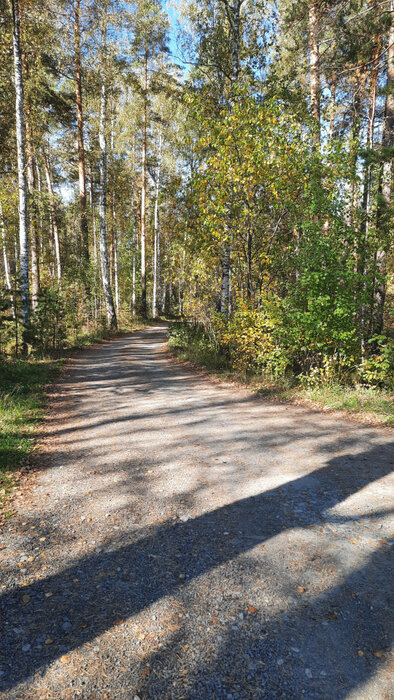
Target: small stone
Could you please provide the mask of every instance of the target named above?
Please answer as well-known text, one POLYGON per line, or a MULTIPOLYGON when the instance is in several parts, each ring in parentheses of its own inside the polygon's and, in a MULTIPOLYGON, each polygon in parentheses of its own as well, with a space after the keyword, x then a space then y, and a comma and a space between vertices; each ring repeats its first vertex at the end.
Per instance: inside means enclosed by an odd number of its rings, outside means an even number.
POLYGON ((326 677, 327 675, 328 674, 324 671, 321 671, 320 674, 321 677, 326 677))
POLYGON ((28 603, 30 600, 30 596, 26 594, 22 596, 22 602, 24 603, 28 603))
POLYGON ((277 661, 277 665, 280 666, 284 664, 282 663, 284 663, 282 658, 279 658, 277 661))
POLYGON ((67 621, 63 623, 62 626, 63 631, 68 631, 72 626, 70 622, 68 621, 67 621))
POLYGON ((49 638, 45 639, 45 645, 51 645, 53 643, 53 639, 48 637, 49 638))
POLYGON ((308 668, 306 668, 305 671, 306 676, 311 679, 312 677, 312 671, 308 668))
POLYGON ((187 576, 183 573, 184 574, 179 574, 179 579, 185 579, 186 577, 187 576))
POLYGON ((46 592, 45 595, 46 598, 52 597, 53 595, 53 593, 51 592, 46 592))
POLYGON ((180 517, 180 520, 183 522, 187 522, 189 519, 190 518, 186 515, 184 515, 180 517))
POLYGON ((22 651, 25 652, 29 651, 31 649, 31 645, 30 644, 26 644, 22 646, 22 651))

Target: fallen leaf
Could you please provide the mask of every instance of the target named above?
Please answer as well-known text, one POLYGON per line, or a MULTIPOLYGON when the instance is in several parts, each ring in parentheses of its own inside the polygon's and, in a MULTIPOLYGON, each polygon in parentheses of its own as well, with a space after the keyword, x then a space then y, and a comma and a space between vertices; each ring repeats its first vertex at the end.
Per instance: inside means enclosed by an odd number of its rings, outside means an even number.
POLYGON ((338 615, 336 613, 332 613, 328 615, 328 618, 331 620, 336 620, 338 619, 338 615))
POLYGON ((379 650, 375 652, 374 651, 374 656, 378 658, 381 658, 383 656, 383 652, 379 650))
POLYGON ((66 664, 70 663, 71 659, 70 655, 66 654, 61 657, 60 658, 60 662, 64 664, 66 664))
POLYGON ((294 566, 297 564, 294 562, 290 562, 290 566, 294 566))
POLYGON ((360 657, 364 656, 364 652, 362 650, 358 650, 357 653, 359 657, 360 657))
POLYGON ((250 614, 254 614, 258 611, 257 610, 254 606, 250 605, 248 605, 248 611, 250 614))
POLYGON ((43 537, 39 538, 39 541, 42 542, 46 540, 46 537, 43 537))
POLYGON ((45 595, 46 598, 48 598, 54 595, 53 594, 52 592, 46 592, 45 595))
POLYGON ((142 675, 149 675, 150 673, 150 669, 146 669, 142 671, 142 675))
POLYGON ((44 641, 45 645, 51 645, 53 643, 53 639, 52 639, 48 637, 45 641, 45 643, 44 641))
POLYGON ((298 586, 297 589, 298 593, 300 593, 300 594, 305 592, 305 588, 301 586, 298 586))

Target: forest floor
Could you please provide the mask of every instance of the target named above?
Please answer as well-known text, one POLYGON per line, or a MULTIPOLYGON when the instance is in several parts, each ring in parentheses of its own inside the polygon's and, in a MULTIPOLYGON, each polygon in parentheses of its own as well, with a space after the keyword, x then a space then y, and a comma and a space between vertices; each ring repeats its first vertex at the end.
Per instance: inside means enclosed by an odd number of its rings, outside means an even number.
POLYGON ((165 327, 157 326, 86 349, 69 361, 51 398, 36 471, 23 478, 15 503, 15 516, 4 524, 0 539, 1 578, 0 697, 12 700, 43 698, 232 700, 262 698, 376 699, 390 697, 389 657, 391 564, 390 515, 393 454, 392 432, 301 407, 275 403, 225 383, 219 384, 173 359, 167 351, 165 327))

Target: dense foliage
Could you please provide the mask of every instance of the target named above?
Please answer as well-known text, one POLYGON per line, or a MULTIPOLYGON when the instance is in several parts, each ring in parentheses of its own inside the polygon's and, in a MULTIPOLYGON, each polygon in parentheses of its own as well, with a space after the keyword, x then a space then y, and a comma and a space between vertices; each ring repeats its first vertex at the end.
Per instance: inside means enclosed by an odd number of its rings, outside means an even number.
POLYGON ((1 136, 0 169, 0 222, 2 242, 0 337, 1 353, 52 353, 87 331, 126 323, 131 316, 182 315, 200 324, 201 352, 206 347, 239 371, 276 377, 297 376, 317 383, 327 377, 379 386, 390 383, 393 362, 390 267, 393 223, 392 193, 393 117, 393 1, 378 2, 322 0, 314 1, 186 0, 167 11, 155 0, 119 1, 53 0, 0 0, 2 29, 0 83, 1 136), (27 234, 23 232, 21 189, 25 177, 27 234), (26 170, 19 170, 23 150, 26 170))

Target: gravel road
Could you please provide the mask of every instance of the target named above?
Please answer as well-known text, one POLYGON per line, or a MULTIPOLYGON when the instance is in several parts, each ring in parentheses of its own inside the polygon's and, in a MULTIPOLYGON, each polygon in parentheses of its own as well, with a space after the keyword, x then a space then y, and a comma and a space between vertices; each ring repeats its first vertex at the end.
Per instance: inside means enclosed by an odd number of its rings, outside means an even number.
POLYGON ((390 495, 393 442, 389 432, 314 411, 265 401, 233 386, 216 383, 174 361, 166 350, 166 328, 158 326, 87 349, 70 363, 52 399, 46 424, 39 473, 28 478, 17 503, 17 516, 4 527, 0 540, 1 576, 0 697, 14 699, 56 698, 123 699, 320 699, 325 700, 390 698, 390 605, 390 495))

